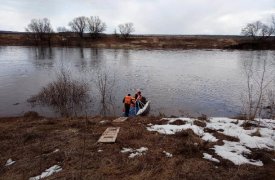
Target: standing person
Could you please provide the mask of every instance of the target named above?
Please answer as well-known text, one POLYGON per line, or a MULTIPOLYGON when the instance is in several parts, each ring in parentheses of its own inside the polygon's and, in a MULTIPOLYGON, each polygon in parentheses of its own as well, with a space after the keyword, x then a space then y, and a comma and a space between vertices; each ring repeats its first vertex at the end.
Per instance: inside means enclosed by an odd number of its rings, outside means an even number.
POLYGON ((135 95, 135 97, 136 107, 141 108, 143 107, 141 103, 142 98, 141 91, 138 91, 135 95))
POLYGON ((129 116, 130 104, 131 106, 132 99, 131 94, 128 94, 128 95, 124 97, 123 101, 125 109, 125 116, 128 117, 129 116))
POLYGON ((141 92, 139 89, 135 95, 135 100, 138 101, 136 100, 141 100, 142 97, 141 92))

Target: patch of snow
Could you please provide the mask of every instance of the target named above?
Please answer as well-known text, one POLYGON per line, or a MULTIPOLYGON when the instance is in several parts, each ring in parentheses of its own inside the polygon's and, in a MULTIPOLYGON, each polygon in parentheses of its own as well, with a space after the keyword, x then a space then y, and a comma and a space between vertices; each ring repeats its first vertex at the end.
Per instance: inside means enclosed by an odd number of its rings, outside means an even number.
POLYGON ((207 153, 203 153, 203 158, 205 159, 219 163, 220 161, 218 159, 211 157, 213 156, 207 153))
POLYGON ((121 153, 126 153, 135 151, 131 148, 123 148, 121 151, 121 153))
MULTIPOLYGON (((222 146, 216 146, 214 147, 216 154, 222 157, 231 161, 237 165, 246 163, 259 166, 264 164, 260 161, 250 160, 243 156, 243 154, 249 154, 250 152, 249 148, 254 149, 252 148, 262 149, 275 150, 275 121, 268 119, 256 119, 255 121, 251 121, 251 123, 260 124, 260 127, 252 127, 248 130, 243 128, 244 120, 239 120, 221 117, 217 117, 215 118, 210 118, 208 123, 206 121, 206 128, 214 130, 225 135, 237 138, 241 141, 239 142, 223 141, 226 143, 222 146), (253 136, 253 133, 257 132, 259 131, 260 136, 253 136)), ((215 142, 219 140, 211 134, 203 131, 205 128, 198 126, 194 125, 194 119, 190 118, 165 118, 162 120, 168 120, 167 124, 161 125, 152 125, 146 129, 149 131, 156 131, 162 134, 174 134, 180 131, 190 129, 204 141, 215 142), (183 125, 176 125, 170 124, 177 120, 180 120, 186 123, 183 125)))
POLYGON ((63 170, 62 169, 60 166, 56 165, 53 166, 48 169, 47 169, 43 172, 41 173, 43 174, 33 177, 29 178, 29 180, 39 180, 46 177, 53 175, 51 174, 57 173, 63 170))
POLYGON ((142 155, 146 153, 144 152, 148 151, 148 148, 147 147, 142 147, 138 149, 127 148, 123 148, 121 151, 121 153, 131 153, 129 156, 129 158, 133 158, 137 156, 141 156, 142 155))
POLYGON ((141 156, 142 154, 143 153, 135 152, 133 154, 132 152, 129 156, 129 158, 133 158, 137 156, 141 156))
POLYGON ((271 119, 255 119, 256 123, 263 127, 268 127, 266 128, 274 129, 275 127, 275 121, 271 119))
POLYGON ((203 128, 199 127, 195 125, 190 124, 186 123, 188 124, 180 125, 173 125, 169 124, 161 125, 154 125, 150 127, 147 127, 147 130, 150 131, 156 131, 162 134, 167 134, 169 135, 174 134, 183 130, 185 130, 189 129, 193 130, 193 132, 199 136, 203 136, 204 134, 203 128))
POLYGON ((136 149, 137 152, 142 153, 148 150, 148 148, 144 147, 140 147, 142 148, 136 149))
POLYGON ((174 156, 170 153, 165 151, 162 152, 166 155, 166 157, 170 158, 174 156))
POLYGON ((103 124, 105 124, 109 122, 109 120, 102 120, 98 123, 103 124))
POLYGON ((150 123, 148 124, 146 125, 148 126, 152 126, 154 124, 150 123))
POLYGON ((98 152, 103 152, 103 150, 99 149, 98 152))
POLYGON ((189 118, 164 118, 161 120, 168 120, 168 123, 172 123, 176 121, 176 120, 180 120, 184 122, 193 124, 193 123, 195 119, 189 118))
POLYGON ((269 149, 275 149, 275 141, 274 130, 266 128, 261 128, 259 129, 260 133, 262 136, 261 137, 255 136, 250 136, 258 129, 256 128, 250 130, 248 130, 242 129, 244 128, 239 125, 241 125, 245 122, 242 120, 238 120, 238 124, 234 124, 237 122, 233 120, 228 118, 211 118, 209 123, 207 123, 207 128, 215 130, 219 130, 222 129, 223 131, 222 133, 229 136, 235 137, 240 139, 240 143, 245 145, 246 147, 264 149, 262 148, 269 149), (273 133, 273 138, 272 136, 273 133))
POLYGON ((10 158, 9 158, 6 163, 5 166, 9 166, 15 163, 17 161, 14 161, 10 158))
POLYGON ((172 123, 177 120, 180 120, 186 122, 186 124, 182 125, 174 125, 170 124, 160 125, 152 125, 151 127, 147 127, 147 130, 150 131, 156 131, 162 134, 166 134, 171 135, 169 134, 174 134, 183 130, 191 129, 195 134, 201 137, 203 137, 204 140, 214 142, 218 140, 215 137, 208 133, 204 133, 204 128, 198 126, 193 124, 194 120, 195 119, 185 118, 168 118, 163 120, 169 120, 168 123, 172 123))
POLYGON ((211 134, 209 133, 204 133, 203 137, 201 138, 205 141, 213 142, 217 142, 219 140, 211 134))
POLYGON ((236 165, 246 164, 250 164, 258 166, 263 166, 263 164, 261 161, 251 160, 250 160, 243 156, 243 154, 249 154, 252 152, 244 146, 238 142, 234 142, 223 140, 224 144, 224 145, 221 146, 215 145, 213 149, 215 150, 215 153, 225 159, 227 159, 234 163, 236 165))
POLYGON ((61 151, 58 149, 56 149, 52 152, 55 153, 61 151))

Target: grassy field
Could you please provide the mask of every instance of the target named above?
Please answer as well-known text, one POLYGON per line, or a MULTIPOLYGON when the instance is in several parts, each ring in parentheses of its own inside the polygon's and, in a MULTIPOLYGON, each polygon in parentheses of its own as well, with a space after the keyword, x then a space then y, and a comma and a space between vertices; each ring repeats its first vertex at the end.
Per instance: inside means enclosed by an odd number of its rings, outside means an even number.
MULTIPOLYGON (((63 34, 57 33, 52 36, 50 45, 55 46, 78 46, 96 48, 123 48, 134 49, 138 48, 145 49, 223 49, 238 45, 246 42, 250 42, 250 39, 245 37, 239 36, 227 36, 193 35, 134 35, 127 39, 120 38, 113 35, 104 35, 99 38, 93 38, 86 34, 84 38, 81 38, 72 33, 67 33, 63 34)), ((0 45, 46 45, 50 44, 47 41, 43 42, 37 42, 30 39, 30 36, 25 33, 0 33, 0 45)))
MULTIPOLYGON (((168 120, 163 120, 159 117, 139 117, 131 118, 126 122, 118 124, 112 123, 113 117, 65 118, 48 118, 33 116, 24 116, 26 117, 6 118, 0 118, 0 179, 27 179, 38 175, 46 169, 54 165, 59 165, 63 170, 48 177, 48 179, 274 179, 275 175, 275 162, 271 160, 275 158, 275 151, 253 150, 251 156, 262 161, 265 166, 255 166, 246 164, 237 166, 230 161, 217 157, 221 163, 212 162, 202 158, 204 152, 212 153, 211 146, 224 144, 222 140, 239 141, 237 139, 209 129, 213 135, 219 139, 217 142, 209 142, 203 141, 191 130, 185 130, 172 135, 167 135, 149 131, 145 128, 150 124, 166 124, 168 120), (116 143, 108 144, 97 143, 97 141, 106 128, 114 126, 120 127, 120 131, 118 135, 116 143), (129 158, 129 153, 121 153, 122 148, 132 148, 137 149, 145 146, 148 150, 140 156, 129 158), (10 158, 16 162, 9 166, 5 166, 6 161, 10 158), (163 151, 171 153, 173 157, 167 157, 163 151)), ((205 127, 205 121, 197 120, 193 123, 200 127, 205 127)), ((177 120, 171 124, 178 125, 182 125, 183 121, 177 120)))

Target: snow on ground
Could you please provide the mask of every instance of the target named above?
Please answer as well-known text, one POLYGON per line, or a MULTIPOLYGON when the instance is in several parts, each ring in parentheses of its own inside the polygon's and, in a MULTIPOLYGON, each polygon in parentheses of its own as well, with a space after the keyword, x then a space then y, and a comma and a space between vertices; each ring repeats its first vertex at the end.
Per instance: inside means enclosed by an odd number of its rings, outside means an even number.
POLYGON ((252 152, 240 143, 238 142, 234 142, 223 140, 224 144, 224 145, 221 146, 215 145, 213 149, 215 150, 216 154, 222 157, 231 161, 236 165, 246 164, 250 164, 258 166, 263 166, 263 164, 261 161, 251 160, 250 160, 243 156, 243 154, 249 154, 252 152))
POLYGON ((211 157, 213 156, 207 153, 203 153, 204 158, 203 156, 204 160, 205 159, 219 163, 220 161, 218 159, 211 157))
POLYGON ((162 152, 166 155, 166 157, 170 158, 174 156, 170 153, 165 151, 162 152))
POLYGON ((10 158, 9 158, 6 163, 5 166, 9 166, 15 163, 17 161, 14 161, 10 158))
POLYGON ((59 149, 56 149, 52 152, 55 153, 56 153, 60 151, 59 149))
POLYGON ((138 149, 128 148, 123 148, 121 151, 121 153, 130 153, 129 156, 129 158, 133 158, 137 156, 141 156, 141 155, 145 154, 145 152, 149 149, 146 147, 142 147, 138 149))
POLYGON ((37 180, 42 179, 46 177, 50 176, 55 173, 59 172, 63 169, 60 167, 61 166, 55 165, 51 167, 50 168, 45 170, 42 174, 34 177, 29 178, 29 180, 37 180))
POLYGON ((266 127, 259 128, 259 131, 261 135, 261 137, 255 136, 250 136, 257 131, 257 127, 250 130, 246 130, 241 127, 241 125, 245 122, 242 120, 234 120, 226 118, 212 118, 211 120, 210 118, 210 123, 207 123, 207 128, 219 131, 223 130, 223 134, 230 136, 235 137, 240 139, 240 143, 250 148, 268 149, 272 150, 271 149, 275 150, 275 135, 274 130, 266 128, 266 127))
MULTIPOLYGON (((244 129, 241 125, 246 121, 227 118, 210 118, 209 122, 205 121, 206 127, 201 127, 194 124, 195 119, 189 118, 166 118, 162 120, 168 120, 167 124, 161 125, 152 125, 146 128, 149 131, 156 131, 162 134, 174 134, 180 131, 190 129, 204 141, 215 142, 219 140, 210 133, 204 132, 205 128, 211 129, 228 136, 234 137, 239 139, 239 142, 223 141, 224 145, 221 146, 215 145, 213 149, 214 149, 216 154, 223 158, 232 161, 235 165, 246 164, 250 164, 258 166, 262 166, 263 162, 251 159, 248 159, 243 155, 252 153, 248 148, 253 149, 260 149, 275 150, 275 131, 273 130, 275 127, 275 120, 263 119, 256 119, 255 121, 251 121, 251 123, 259 124, 261 127, 253 127, 249 130, 244 129), (180 120, 186 123, 183 125, 174 125, 170 124, 177 120, 180 120), (256 136, 256 134, 260 134, 260 136, 256 136)), ((204 153, 204 158, 212 159, 212 155, 211 157, 204 153)))

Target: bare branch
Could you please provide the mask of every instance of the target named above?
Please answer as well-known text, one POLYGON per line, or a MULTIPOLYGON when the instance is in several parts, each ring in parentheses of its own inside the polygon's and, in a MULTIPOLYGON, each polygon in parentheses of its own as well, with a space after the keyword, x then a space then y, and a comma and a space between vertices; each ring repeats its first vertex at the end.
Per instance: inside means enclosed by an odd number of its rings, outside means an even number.
POLYGON ((80 17, 74 18, 69 24, 69 25, 71 28, 73 32, 75 32, 82 38, 84 34, 87 29, 87 19, 89 18, 82 16, 80 17))
POLYGON ((45 18, 43 19, 32 19, 30 23, 26 29, 26 31, 33 34, 36 41, 37 40, 41 40, 39 41, 46 40, 50 40, 51 36, 52 33, 54 32, 51 26, 50 21, 49 19, 45 18))
POLYGON ((90 19, 89 17, 87 21, 88 25, 88 29, 92 36, 97 37, 99 36, 99 34, 105 31, 107 27, 105 23, 100 20, 98 16, 91 16, 90 19))
POLYGON ((133 26, 133 23, 124 23, 126 24, 121 24, 117 27, 119 27, 120 34, 121 32, 122 37, 126 38, 125 39, 129 37, 131 33, 133 33, 135 30, 133 26))

